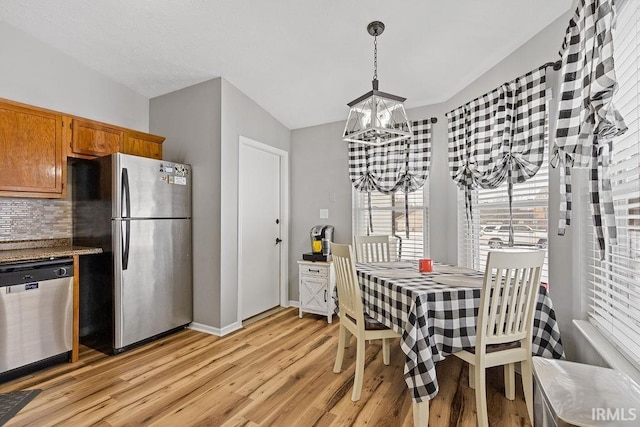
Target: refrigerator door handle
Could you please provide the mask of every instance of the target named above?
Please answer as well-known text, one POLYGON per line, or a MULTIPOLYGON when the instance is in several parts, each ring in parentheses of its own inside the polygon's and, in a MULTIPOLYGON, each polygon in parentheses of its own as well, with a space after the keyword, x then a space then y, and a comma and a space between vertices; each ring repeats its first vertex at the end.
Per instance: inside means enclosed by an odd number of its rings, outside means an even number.
POLYGON ((130 220, 121 220, 122 234, 122 244, 123 248, 122 255, 122 270, 127 270, 128 266, 129 253, 130 247, 130 224, 131 224, 130 220))
POLYGON ((122 188, 121 189, 121 217, 126 218, 130 216, 130 189, 128 175, 128 168, 122 168, 121 177, 122 188))
POLYGON ((128 219, 130 216, 130 191, 128 175, 128 168, 122 168, 122 176, 121 183, 122 181, 121 198, 121 213, 123 230, 122 231, 123 248, 122 257, 122 269, 127 271, 128 265, 130 242, 130 220, 128 219))

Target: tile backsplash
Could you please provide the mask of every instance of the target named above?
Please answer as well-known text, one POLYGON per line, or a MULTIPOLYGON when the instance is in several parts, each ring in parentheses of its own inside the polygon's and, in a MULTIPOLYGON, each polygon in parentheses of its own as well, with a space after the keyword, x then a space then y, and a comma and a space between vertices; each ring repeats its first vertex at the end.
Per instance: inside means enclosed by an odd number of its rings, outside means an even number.
POLYGON ((0 242, 23 240, 55 239, 72 237, 72 200, 48 199, 11 198, 0 197, 0 242))

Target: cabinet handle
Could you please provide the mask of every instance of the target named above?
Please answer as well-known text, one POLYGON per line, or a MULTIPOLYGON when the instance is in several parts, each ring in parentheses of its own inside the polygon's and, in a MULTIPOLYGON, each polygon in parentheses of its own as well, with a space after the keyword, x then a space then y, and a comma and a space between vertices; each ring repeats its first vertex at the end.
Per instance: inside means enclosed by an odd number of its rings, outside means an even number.
POLYGON ((324 293, 324 301, 327 302, 327 291, 325 288, 324 293))
POLYGON ((314 272, 318 273, 321 271, 318 269, 309 269, 310 272, 314 272))

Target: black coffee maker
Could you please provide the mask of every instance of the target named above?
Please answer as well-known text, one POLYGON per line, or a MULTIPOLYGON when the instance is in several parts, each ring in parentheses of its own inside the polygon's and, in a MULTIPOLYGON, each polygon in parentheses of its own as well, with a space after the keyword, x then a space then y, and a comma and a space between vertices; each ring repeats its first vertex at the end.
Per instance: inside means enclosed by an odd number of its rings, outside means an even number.
POLYGON ((334 227, 330 225, 316 225, 310 231, 310 239, 312 252, 303 254, 303 259, 313 261, 330 261, 331 257, 330 244, 333 240, 334 227))

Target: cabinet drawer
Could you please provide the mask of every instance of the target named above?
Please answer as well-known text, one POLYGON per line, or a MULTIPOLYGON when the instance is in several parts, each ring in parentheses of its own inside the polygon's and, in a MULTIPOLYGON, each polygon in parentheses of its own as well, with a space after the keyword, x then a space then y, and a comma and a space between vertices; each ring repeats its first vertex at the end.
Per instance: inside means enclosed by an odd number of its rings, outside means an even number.
POLYGON ((324 266, 301 265, 299 269, 299 273, 301 276, 314 277, 327 277, 329 268, 324 266))

